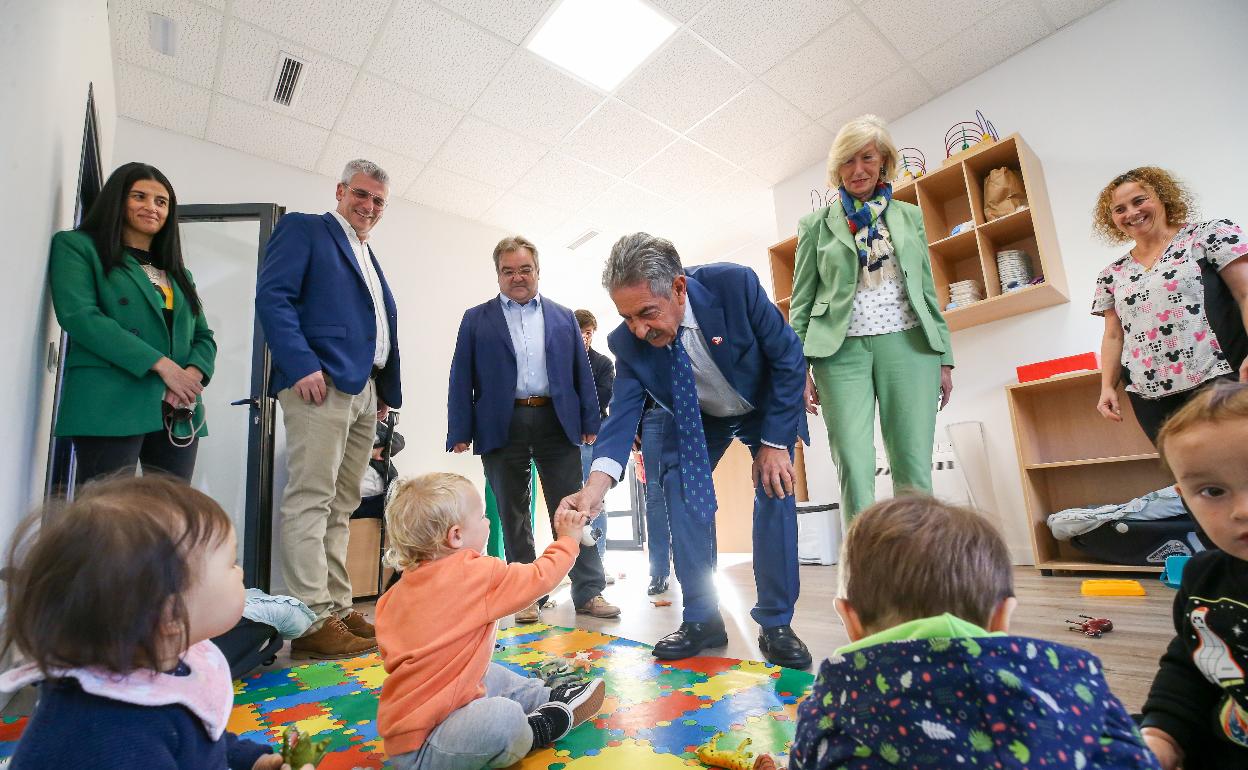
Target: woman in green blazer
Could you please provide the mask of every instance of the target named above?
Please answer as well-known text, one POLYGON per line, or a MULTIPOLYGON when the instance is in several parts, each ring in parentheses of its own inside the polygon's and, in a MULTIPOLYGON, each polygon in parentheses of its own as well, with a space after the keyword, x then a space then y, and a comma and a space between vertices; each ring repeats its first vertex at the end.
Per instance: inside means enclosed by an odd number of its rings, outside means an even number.
POLYGON ((828 158, 829 187, 838 189, 837 201, 800 219, 790 321, 802 342, 813 376, 807 380, 807 410, 814 415, 821 402, 841 487, 841 508, 848 520, 874 502, 875 464, 874 420, 878 401, 883 439, 891 467, 894 489, 931 492, 931 466, 936 414, 948 401, 952 390, 951 373, 953 365, 949 332, 936 299, 922 218, 918 207, 892 199, 891 182, 898 166, 898 154, 882 120, 866 114, 844 125, 835 139, 828 158))
POLYGON ((168 180, 156 167, 129 162, 113 172, 77 230, 58 232, 52 240, 49 274, 53 304, 58 322, 70 336, 55 434, 72 438, 80 482, 142 463, 146 470, 160 469, 189 480, 193 472, 198 439, 206 434, 200 394, 212 375, 217 348, 189 272, 183 264, 176 220, 176 197, 168 180))

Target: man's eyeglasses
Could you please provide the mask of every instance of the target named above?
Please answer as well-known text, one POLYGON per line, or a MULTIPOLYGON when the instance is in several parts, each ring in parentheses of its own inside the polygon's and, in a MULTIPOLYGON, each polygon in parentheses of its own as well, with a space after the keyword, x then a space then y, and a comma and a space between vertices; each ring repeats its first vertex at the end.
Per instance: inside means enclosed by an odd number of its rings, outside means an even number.
POLYGON ((384 209, 387 204, 386 199, 368 192, 351 186, 351 185, 344 183, 344 185, 358 201, 364 201, 370 198, 377 209, 384 209))
POLYGON ((526 266, 516 270, 509 268, 504 268, 499 271, 501 275, 507 278, 511 278, 517 275, 528 278, 534 275, 535 271, 533 267, 526 266))

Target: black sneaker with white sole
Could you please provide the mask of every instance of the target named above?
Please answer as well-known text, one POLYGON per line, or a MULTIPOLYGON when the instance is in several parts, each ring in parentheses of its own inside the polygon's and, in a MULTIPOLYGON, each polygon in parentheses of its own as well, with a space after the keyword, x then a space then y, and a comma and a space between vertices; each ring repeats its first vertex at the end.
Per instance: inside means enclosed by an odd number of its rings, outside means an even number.
POLYGON ((561 702, 552 701, 543 705, 533 712, 527 715, 527 720, 533 734, 533 749, 549 746, 566 735, 573 726, 573 712, 567 705, 561 702))
POLYGON ((605 697, 605 682, 601 677, 561 684, 551 689, 551 702, 563 703, 573 712, 572 727, 578 726, 601 711, 605 697))

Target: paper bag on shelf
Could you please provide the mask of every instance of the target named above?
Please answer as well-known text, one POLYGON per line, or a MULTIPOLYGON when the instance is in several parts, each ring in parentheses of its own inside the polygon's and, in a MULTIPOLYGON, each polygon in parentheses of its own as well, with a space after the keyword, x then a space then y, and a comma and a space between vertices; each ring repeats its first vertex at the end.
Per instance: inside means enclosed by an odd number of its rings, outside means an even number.
POLYGON ((1018 173, 1009 167, 1000 167, 990 171, 984 183, 984 214, 986 219, 990 220, 1013 213, 1027 205, 1024 185, 1018 173))

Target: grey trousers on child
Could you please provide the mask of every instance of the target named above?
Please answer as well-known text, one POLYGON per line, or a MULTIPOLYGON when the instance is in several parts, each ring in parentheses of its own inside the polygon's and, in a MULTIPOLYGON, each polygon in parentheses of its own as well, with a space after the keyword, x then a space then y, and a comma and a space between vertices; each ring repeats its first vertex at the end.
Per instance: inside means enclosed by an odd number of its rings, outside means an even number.
POLYGON ((520 675, 497 663, 491 661, 484 677, 485 695, 453 712, 429 735, 425 743, 417 751, 390 757, 388 766, 394 770, 472 770, 507 767, 519 761, 532 749, 533 736, 526 716, 550 700, 550 691, 540 679, 520 675))

